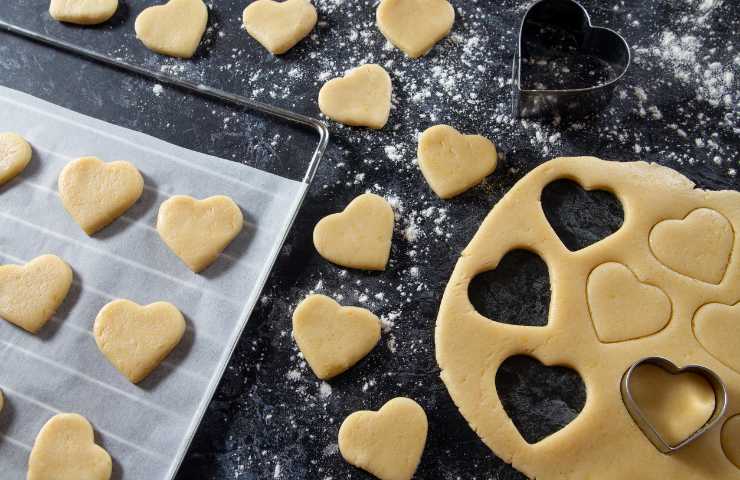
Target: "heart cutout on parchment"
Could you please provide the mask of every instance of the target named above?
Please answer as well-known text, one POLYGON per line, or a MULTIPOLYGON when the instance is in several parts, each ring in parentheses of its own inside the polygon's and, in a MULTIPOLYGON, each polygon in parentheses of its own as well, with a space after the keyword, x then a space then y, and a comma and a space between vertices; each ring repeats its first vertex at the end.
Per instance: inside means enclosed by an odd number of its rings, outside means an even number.
POLYGON ((728 219, 714 210, 706 208, 699 208, 691 212, 682 220, 671 219, 663 221, 654 226, 650 233, 649 240, 650 247, 656 258, 668 268, 683 275, 711 284, 720 284, 728 267, 734 243, 734 232, 728 219))
POLYGON ((105 22, 113 16, 118 8, 119 0, 50 0, 49 13, 54 19, 59 21, 81 25, 95 25, 105 22))
POLYGON ((425 446, 428 429, 427 417, 422 407, 409 398, 399 397, 389 401, 378 411, 362 411, 354 412, 345 419, 340 428, 338 441, 340 453, 347 462, 368 472, 383 480, 410 480, 416 471, 425 446))
POLYGON ((278 55, 286 52, 309 34, 316 24, 318 17, 316 9, 309 0, 287 0, 280 2, 269 0, 257 0, 246 7, 243 12, 243 24, 247 32, 271 53, 278 55))
POLYGON ((58 189, 64 207, 74 220, 88 235, 92 235, 107 226, 129 209, 142 196, 144 184, 143 176, 132 163, 125 161, 117 161, 106 163, 95 157, 82 157, 67 164, 60 173, 58 181, 58 189))
POLYGON ((610 262, 599 265, 589 275, 587 285, 587 298, 591 318, 600 341, 606 343, 619 342, 641 338, 657 333, 667 325, 671 318, 672 308, 669 298, 660 288, 641 282, 629 268, 620 263, 610 262))
POLYGON ((376 17, 377 25, 382 34, 394 45, 411 58, 418 58, 430 51, 435 44, 449 34, 455 19, 455 13, 451 4, 446 0, 382 0, 376 9, 376 17))
POLYGON ((60 480, 109 480, 112 473, 112 461, 110 455, 101 447, 95 444, 93 428, 83 416, 77 414, 61 413, 51 418, 42 428, 35 440, 29 459, 27 480, 47 480, 51 479, 60 480))
POLYGON ((243 215, 238 205, 230 197, 219 195, 200 200, 184 195, 176 195, 162 203, 158 212, 157 231, 164 242, 191 270, 197 273, 209 266, 242 230, 244 223, 243 215))
POLYGON ((344 307, 329 297, 322 295, 310 295, 299 304, 292 316, 293 336, 311 369, 318 378, 325 380, 335 377, 353 366, 373 349, 380 339, 381 327, 379 318, 367 309, 356 307, 344 307))
POLYGON ((740 351, 737 347, 737 341, 740 337, 740 302, 733 306, 716 303, 707 304, 698 309, 693 320, 693 328, 695 336, 701 345, 713 356, 728 367, 740 374, 740 351))
POLYGON ((206 29, 208 18, 208 10, 203 0, 169 0, 166 4, 149 7, 142 11, 137 17, 135 23, 136 37, 148 48, 158 53, 179 58, 191 58, 194 54, 206 29))
POLYGON ((389 259, 394 223, 394 212, 389 203, 383 198, 375 194, 367 193, 357 197, 348 204, 344 211, 326 216, 317 223, 313 232, 313 241, 316 249, 323 258, 341 266, 366 270, 384 270, 389 259))
POLYGON ((417 153, 419 166, 425 178, 434 192, 441 198, 448 199, 460 194, 478 184, 496 169, 497 163, 497 153, 495 145, 488 139, 481 135, 464 135, 448 125, 436 125, 425 130, 419 138, 417 153))
POLYGON ((375 64, 368 64, 352 69, 343 77, 332 79, 325 83, 320 90, 318 100, 320 109, 324 115, 338 122, 352 126, 364 126, 375 129, 379 129, 386 125, 390 113, 392 86, 390 77, 384 68, 375 64))
POLYGON ((32 149, 26 140, 19 135, 11 132, 0 133, 0 186, 14 178, 23 171, 30 161, 32 157, 32 149))
POLYGON ((179 343, 185 331, 186 326, 183 314, 173 305, 166 302, 158 302, 144 306, 122 299, 113 301, 104 306, 96 317, 93 332, 98 347, 113 366, 133 383, 138 383, 149 375, 179 343))
POLYGON ((31 333, 35 333, 43 327, 56 311, 68 294, 73 278, 73 273, 68 264, 58 257, 53 255, 42 255, 22 266, 16 265, 0 265, 0 317, 22 328, 31 333))

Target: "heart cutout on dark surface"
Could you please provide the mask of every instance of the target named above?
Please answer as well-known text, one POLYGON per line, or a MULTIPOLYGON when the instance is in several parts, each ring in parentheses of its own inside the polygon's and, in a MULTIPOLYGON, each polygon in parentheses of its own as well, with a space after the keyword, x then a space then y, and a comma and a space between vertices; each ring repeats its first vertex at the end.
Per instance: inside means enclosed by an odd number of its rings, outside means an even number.
POLYGON ((521 355, 517 355, 508 358, 500 365, 495 377, 495 384, 498 395, 506 412, 524 439, 531 445, 560 430, 573 421, 584 407, 586 399, 585 385, 579 374, 570 368, 558 366, 548 367, 532 357, 521 355))
POLYGON ((612 193, 602 190, 585 190, 576 182, 564 179, 555 181, 547 185, 543 190, 540 198, 543 211, 549 223, 565 246, 571 251, 577 251, 604 239, 618 230, 624 222, 624 214, 621 203, 612 193))
POLYGON ((548 315, 551 292, 547 264, 536 254, 526 250, 513 250, 504 255, 496 268, 480 274, 473 278, 468 287, 468 295, 471 303, 479 314, 498 322, 516 325, 545 326, 548 322, 548 315))

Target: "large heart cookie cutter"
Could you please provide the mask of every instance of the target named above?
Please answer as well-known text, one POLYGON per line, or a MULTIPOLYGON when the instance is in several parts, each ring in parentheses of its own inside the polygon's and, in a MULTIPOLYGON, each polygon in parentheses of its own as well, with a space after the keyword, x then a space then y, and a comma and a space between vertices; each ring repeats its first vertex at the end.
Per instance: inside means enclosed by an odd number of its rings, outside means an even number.
POLYGON ((708 368, 697 365, 690 365, 680 368, 668 360, 660 357, 648 357, 637 361, 628 368, 621 380, 620 389, 624 404, 632 418, 643 433, 658 450, 665 454, 672 454, 693 442, 720 422, 726 412, 728 400, 727 388, 718 375, 708 368), (681 373, 695 373, 706 379, 712 386, 715 396, 715 407, 712 415, 705 424, 678 444, 672 445, 667 442, 645 415, 635 400, 630 386, 633 373, 640 365, 650 364, 661 368, 673 375, 681 373))
POLYGON ((513 64, 513 94, 512 101, 514 117, 527 117, 551 115, 582 115, 602 109, 609 103, 615 86, 625 74, 631 61, 630 49, 625 39, 615 31, 607 28, 592 26, 589 14, 585 8, 574 0, 541 0, 530 7, 524 15, 520 30, 517 49, 513 64), (591 57, 610 73, 605 80, 587 88, 541 88, 523 84, 522 61, 531 58, 534 49, 528 40, 544 28, 557 29, 575 40, 578 52, 591 57))

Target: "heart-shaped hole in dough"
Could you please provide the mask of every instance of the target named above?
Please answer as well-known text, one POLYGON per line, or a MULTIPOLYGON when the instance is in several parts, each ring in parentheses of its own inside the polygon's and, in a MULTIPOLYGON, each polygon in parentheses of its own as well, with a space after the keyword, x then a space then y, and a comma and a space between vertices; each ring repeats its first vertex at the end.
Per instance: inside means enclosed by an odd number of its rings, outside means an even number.
POLYGON ((383 67, 373 64, 368 64, 352 69, 343 77, 330 80, 320 89, 318 101, 319 106, 323 114, 338 122, 352 126, 364 126, 375 129, 384 128, 390 114, 392 86, 390 77, 383 67))
POLYGON ((729 460, 740 470, 740 415, 736 415, 726 420, 721 431, 721 443, 723 451, 729 460))
POLYGON ((624 222, 624 214, 621 203, 613 194, 604 190, 585 190, 578 183, 571 180, 563 179, 548 184, 541 193, 541 202, 543 211, 549 223, 565 246, 571 251, 577 251, 604 239, 618 230, 624 222))
POLYGON ((495 269, 476 275, 471 281, 468 288, 468 295, 471 303, 479 314, 498 322, 516 325, 539 326, 547 325, 551 294, 548 268, 544 261, 536 254, 527 250, 514 250, 507 253, 500 261, 495 269))
POLYGON ((738 339, 740 339, 740 302, 732 306, 716 303, 707 304, 698 309, 693 320, 693 327, 695 336, 701 345, 713 356, 725 365, 740 374, 740 351, 737 347, 738 339))
POLYGON ((257 0, 247 6, 243 12, 243 23, 246 31, 270 52, 276 55, 285 53, 309 34, 316 24, 318 17, 316 9, 309 0, 287 0, 280 2, 269 0, 257 0))
POLYGON ((208 18, 208 10, 203 0, 169 0, 166 4, 149 7, 138 15, 135 22, 135 30, 137 38, 148 48, 160 54, 182 58, 191 58, 194 54, 206 29, 208 18))
POLYGON ((59 21, 81 25, 95 25, 105 22, 113 16, 118 8, 118 0, 50 0, 49 13, 54 19, 59 21))
POLYGON ((14 178, 23 171, 30 161, 32 157, 32 149, 26 140, 18 134, 10 132, 0 133, 0 186, 14 178))
POLYGON ((454 23, 455 13, 451 4, 446 0, 382 0, 376 9, 376 17, 378 28, 389 41, 411 58, 418 58, 429 52, 436 43, 448 35, 454 23))
POLYGON ((562 366, 546 366, 534 358, 524 355, 516 355, 506 359, 500 366, 495 377, 496 391, 506 412, 524 439, 531 444, 536 443, 565 427, 574 420, 585 406, 586 398, 586 390, 582 379, 576 371, 562 366))

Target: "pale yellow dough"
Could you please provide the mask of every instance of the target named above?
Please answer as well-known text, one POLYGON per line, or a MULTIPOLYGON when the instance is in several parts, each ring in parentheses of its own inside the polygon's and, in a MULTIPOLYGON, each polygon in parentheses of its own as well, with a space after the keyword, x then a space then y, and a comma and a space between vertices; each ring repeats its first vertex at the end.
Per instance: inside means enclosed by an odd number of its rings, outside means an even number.
POLYGON ((436 125, 425 130, 419 138, 417 153, 419 165, 422 173, 432 189, 440 198, 447 199, 460 194, 478 184, 496 169, 497 163, 497 153, 495 145, 488 139, 480 135, 462 135, 455 128, 445 125, 436 125))
POLYGON ((389 401, 378 411, 358 411, 347 417, 340 427, 338 441, 340 452, 347 462, 369 472, 381 480, 411 480, 418 466, 425 446, 428 428, 427 416, 421 406, 411 399, 399 397, 389 401))
POLYGON ((0 413, 1 413, 4 407, 4 402, 5 404, 4 397, 2 390, 0 390, 0 413))
POLYGON ((95 444, 93 428, 87 420, 82 415, 67 413, 62 413, 54 416, 44 425, 36 438, 29 459, 27 480, 109 480, 112 473, 112 461, 110 455, 101 447, 95 444))
MULTIPOLYGON (((695 363, 713 370, 727 384, 729 397, 728 417, 740 413, 740 376, 704 348, 691 331, 695 311, 708 303, 736 304, 740 287, 740 253, 725 258, 724 251, 714 250, 713 265, 725 260, 723 280, 717 285, 696 280, 665 266, 652 252, 650 237, 655 226, 667 220, 681 220, 698 208, 709 209, 726 218, 735 232, 740 231, 740 192, 728 191, 697 190, 691 181, 671 169, 642 162, 608 162, 591 157, 561 158, 542 164, 519 181, 493 208, 459 259, 442 298, 435 333, 436 354, 442 378, 458 408, 483 441, 499 456, 529 477, 541 480, 707 479, 740 480, 740 471, 720 449, 720 427, 708 431, 694 444, 671 455, 661 454, 641 432, 623 405, 619 385, 624 372, 637 360, 650 356, 662 356, 680 367, 695 363), (583 410, 569 425, 534 444, 527 443, 508 416, 496 392, 495 377, 501 363, 511 355, 530 355, 546 365, 562 365, 575 369, 585 382, 587 398, 583 410), (479 314, 468 300, 468 285, 477 274, 494 269, 507 252, 524 248, 538 254, 547 264, 552 291, 548 323, 545 327, 520 326, 502 323, 479 314), (588 277, 598 266, 613 263, 626 266, 642 284, 658 287, 672 304, 670 322, 658 332, 627 341, 608 343, 600 341, 589 311, 587 291, 588 277), (539 198, 544 186, 567 177, 587 189, 611 190, 623 205, 625 222, 617 232, 577 252, 568 251, 546 220, 539 198)), ((722 221, 695 224, 693 239, 722 238, 727 227, 722 221)), ((678 253, 691 251, 683 237, 661 238, 663 258, 678 258, 678 253)), ((622 312, 625 332, 641 331, 643 318, 630 318, 631 308, 622 312)), ((614 301, 614 308, 627 308, 628 302, 614 301)), ((740 337, 734 337, 733 346, 740 349, 740 337)), ((641 291, 634 282, 628 291, 641 291)), ((650 330, 655 330, 661 322, 654 322, 650 330)))
POLYGON ((702 306, 695 315, 693 325, 695 336, 707 351, 728 367, 740 374, 740 348, 738 348, 738 339, 740 339, 740 302, 733 306, 713 303, 702 306))
POLYGON ((66 210, 88 235, 92 235, 110 224, 132 206, 139 199, 143 192, 144 183, 142 175, 132 163, 125 161, 118 161, 106 163, 95 157, 82 157, 67 164, 59 175, 58 184, 59 193, 66 210))
POLYGON ((191 58, 194 54, 206 29, 208 18, 208 10, 203 0, 169 0, 166 4, 150 7, 141 12, 135 20, 135 30, 137 38, 143 42, 146 47, 160 54, 182 58, 191 58))
POLYGON ((722 429, 721 440, 723 450, 730 461, 740 470, 740 415, 735 415, 726 421, 722 429))
POLYGON ((13 265, 0 265, 0 317, 30 332, 37 333, 53 315, 66 297, 72 283, 73 273, 70 267, 59 257, 52 255, 44 255, 34 259, 23 266, 13 265))
POLYGON ((389 41, 411 58, 417 58, 426 54, 439 41, 448 35, 454 23, 455 13, 451 4, 446 0, 382 0, 377 8, 376 17, 378 28, 389 41))
POLYGON ((82 25, 93 25, 103 23, 112 17, 115 13, 118 7, 118 0, 50 0, 49 12, 52 17, 58 21, 82 25))
POLYGON ((389 258, 394 224, 394 212, 389 203, 378 195, 367 193, 355 198, 342 212, 329 215, 318 222, 314 229, 313 240, 316 249, 323 258, 341 266, 367 270, 385 270, 389 258))
POLYGON ((337 376, 351 367, 364 357, 373 349, 380 339, 380 320, 369 310, 357 307, 344 307, 329 297, 322 295, 310 295, 300 303, 294 312, 292 321, 294 338, 310 367, 317 377, 325 380, 337 376))
POLYGON ((114 366, 133 383, 138 383, 149 375, 179 343, 185 331, 186 325, 183 315, 174 305, 166 302, 158 302, 145 306, 141 306, 131 301, 122 299, 110 302, 101 309, 94 323, 94 337, 99 349, 114 366))
POLYGON ((221 253, 242 230, 244 223, 243 215, 238 205, 230 197, 218 195, 200 201, 186 195, 176 195, 162 203, 158 212, 157 229, 160 236, 167 246, 194 272, 202 271, 215 261, 221 253))
POLYGON ((375 64, 368 64, 356 68, 350 71, 343 77, 333 79, 324 84, 319 93, 318 103, 321 111, 328 117, 338 122, 352 126, 364 126, 376 129, 383 128, 387 122, 390 114, 392 86, 390 77, 384 68, 375 64))
POLYGON ((9 132, 0 133, 0 185, 2 185, 15 177, 23 171, 30 161, 32 157, 32 150, 30 146, 23 137, 15 133, 9 132))
POLYGON ((316 9, 309 0, 288 0, 280 2, 269 0, 257 0, 247 6, 243 13, 243 24, 247 32, 270 52, 277 55, 285 53, 311 32, 316 24, 318 17, 316 9))

